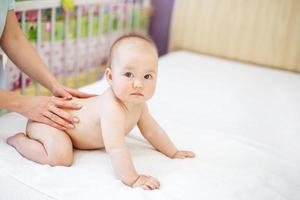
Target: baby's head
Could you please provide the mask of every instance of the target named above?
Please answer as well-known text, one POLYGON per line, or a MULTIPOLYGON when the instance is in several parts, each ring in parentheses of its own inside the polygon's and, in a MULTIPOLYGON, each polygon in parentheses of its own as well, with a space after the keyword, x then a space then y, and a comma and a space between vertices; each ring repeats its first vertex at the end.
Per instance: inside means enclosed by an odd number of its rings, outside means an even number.
POLYGON ((110 50, 109 61, 108 67, 105 72, 106 78, 114 93, 116 97, 120 100, 124 102, 137 103, 141 103, 146 101, 152 97, 154 93, 156 85, 157 75, 158 55, 156 46, 150 38, 140 35, 133 34, 129 35, 126 35, 119 38, 114 42, 110 50))

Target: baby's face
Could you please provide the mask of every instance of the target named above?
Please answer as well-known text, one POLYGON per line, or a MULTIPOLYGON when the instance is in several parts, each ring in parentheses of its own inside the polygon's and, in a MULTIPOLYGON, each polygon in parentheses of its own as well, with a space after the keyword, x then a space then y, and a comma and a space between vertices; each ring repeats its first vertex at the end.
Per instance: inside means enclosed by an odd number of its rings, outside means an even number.
POLYGON ((141 103, 146 101, 152 97, 154 93, 156 85, 157 74, 158 56, 156 50, 152 45, 147 43, 143 41, 135 41, 127 42, 123 41, 126 43, 121 45, 115 49, 115 55, 113 59, 111 64, 112 76, 110 83, 115 94, 120 100, 124 102, 137 103, 141 103))

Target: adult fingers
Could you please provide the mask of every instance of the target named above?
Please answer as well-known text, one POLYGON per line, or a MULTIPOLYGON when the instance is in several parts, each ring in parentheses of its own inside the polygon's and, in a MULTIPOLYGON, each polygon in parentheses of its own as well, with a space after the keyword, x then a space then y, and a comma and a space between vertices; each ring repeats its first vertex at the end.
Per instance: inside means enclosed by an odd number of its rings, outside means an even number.
POLYGON ((56 106, 60 108, 73 109, 77 110, 81 109, 82 106, 78 104, 74 103, 72 103, 72 102, 68 100, 64 100, 60 98, 55 97, 52 99, 54 99, 53 101, 56 106))
POLYGON ((66 128, 54 122, 46 117, 42 117, 41 121, 40 119, 39 121, 43 123, 47 124, 53 127, 61 130, 64 131, 66 130, 66 128))
POLYGON ((96 94, 89 94, 82 92, 79 91, 71 88, 66 88, 64 89, 72 95, 72 96, 80 98, 87 98, 97 96, 96 94))
POLYGON ((68 100, 72 99, 72 95, 66 90, 61 86, 56 88, 55 88, 53 92, 53 94, 57 97, 61 97, 65 99, 70 99, 68 100))
POLYGON ((49 111, 45 113, 44 116, 48 118, 50 120, 54 122, 54 123, 64 127, 67 129, 68 128, 74 128, 74 125, 64 120, 55 114, 49 111))
POLYGON ((49 106, 49 111, 50 111, 58 116, 63 119, 63 124, 60 123, 60 124, 66 126, 64 127, 68 126, 68 128, 71 128, 70 124, 67 122, 79 122, 79 119, 77 117, 73 117, 72 115, 65 111, 54 106, 54 105, 50 105, 52 106, 49 106))

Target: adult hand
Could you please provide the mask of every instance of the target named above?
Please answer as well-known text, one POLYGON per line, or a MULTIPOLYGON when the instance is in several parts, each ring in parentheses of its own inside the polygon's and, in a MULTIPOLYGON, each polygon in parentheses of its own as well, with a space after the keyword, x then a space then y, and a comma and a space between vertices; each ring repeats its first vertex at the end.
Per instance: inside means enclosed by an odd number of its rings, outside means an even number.
POLYGON ((67 112, 59 108, 72 109, 78 110, 82 106, 72 103, 70 101, 55 97, 37 96, 23 96, 20 100, 19 107, 19 111, 21 114, 34 121, 41 122, 49 125, 56 128, 63 130, 74 128, 74 122, 79 122, 79 119, 73 116, 67 112))
POLYGON ((60 84, 54 84, 51 89, 52 94, 57 97, 61 97, 65 99, 72 99, 72 95, 74 97, 83 98, 87 98, 92 97, 97 95, 93 94, 90 94, 84 93, 74 89, 63 86, 60 84))

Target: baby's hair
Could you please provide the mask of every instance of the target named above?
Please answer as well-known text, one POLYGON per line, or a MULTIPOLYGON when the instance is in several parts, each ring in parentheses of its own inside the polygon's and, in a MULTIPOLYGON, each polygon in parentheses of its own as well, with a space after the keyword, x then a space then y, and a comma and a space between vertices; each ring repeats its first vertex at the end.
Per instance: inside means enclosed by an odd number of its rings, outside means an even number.
POLYGON ((155 48, 156 52, 158 51, 156 46, 154 42, 150 37, 150 36, 145 35, 137 33, 128 33, 130 34, 125 34, 117 38, 113 43, 110 48, 108 60, 107 65, 108 68, 111 68, 112 57, 113 55, 113 51, 118 44, 122 41, 131 38, 137 38, 145 41, 152 45, 155 48))

